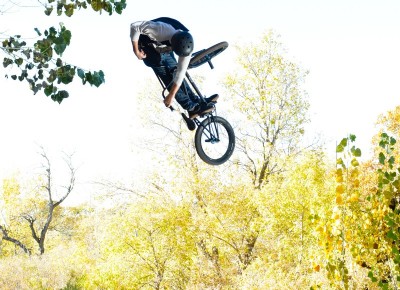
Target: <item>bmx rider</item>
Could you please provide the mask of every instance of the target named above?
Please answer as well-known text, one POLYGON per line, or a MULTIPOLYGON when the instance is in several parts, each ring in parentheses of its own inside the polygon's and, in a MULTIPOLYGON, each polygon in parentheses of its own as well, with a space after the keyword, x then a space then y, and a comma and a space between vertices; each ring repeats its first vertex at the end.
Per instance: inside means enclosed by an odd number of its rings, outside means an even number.
POLYGON ((168 17, 162 17, 148 21, 139 21, 133 22, 130 26, 130 36, 134 53, 139 60, 143 60, 146 66, 151 67, 155 73, 161 80, 168 89, 168 94, 164 100, 165 107, 170 107, 174 99, 188 112, 189 118, 193 119, 200 115, 210 112, 214 110, 218 95, 214 95, 206 99, 203 103, 200 98, 196 96, 184 79, 191 57, 194 46, 193 38, 186 27, 176 20, 168 17), (187 92, 186 94, 181 87, 183 83, 187 92), (177 62, 174 56, 174 52, 179 57, 177 62))

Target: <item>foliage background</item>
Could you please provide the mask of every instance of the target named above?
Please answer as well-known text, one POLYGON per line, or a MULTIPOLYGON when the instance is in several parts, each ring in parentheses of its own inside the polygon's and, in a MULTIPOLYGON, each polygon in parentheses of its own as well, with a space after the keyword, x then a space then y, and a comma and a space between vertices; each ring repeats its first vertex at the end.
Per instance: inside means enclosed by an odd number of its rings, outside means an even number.
POLYGON ((93 70, 104 69, 106 84, 98 89, 71 84, 71 96, 60 106, 39 94, 33 96, 26 87, 1 79, 1 128, 4 136, 0 152, 3 184, 1 209, 2 221, 14 227, 12 232, 36 252, 29 256, 9 242, 2 240, 0 247, 1 287, 7 289, 337 289, 396 289, 399 269, 397 201, 398 195, 396 124, 398 119, 396 74, 389 71, 398 67, 398 4, 392 0, 376 5, 371 1, 339 2, 323 5, 316 1, 295 2, 291 1, 252 1, 236 6, 224 1, 199 7, 197 3, 177 1, 167 8, 159 3, 150 9, 129 4, 123 16, 92 15, 84 10, 70 18, 43 18, 41 9, 16 8, 1 15, 1 23, 15 23, 15 12, 31 21, 27 27, 16 25, 1 32, 7 35, 15 32, 36 38, 33 27, 45 27, 61 20, 72 32, 72 46, 62 57, 93 70), (215 61, 216 71, 199 69, 197 77, 207 89, 207 94, 223 91, 219 104, 221 111, 238 129, 249 112, 248 102, 238 103, 227 82, 224 91, 221 80, 239 69, 236 52, 259 39, 272 26, 290 52, 287 60, 310 72, 299 85, 310 97, 310 124, 305 127, 306 134, 297 139, 301 154, 277 154, 273 159, 283 170, 268 175, 261 186, 256 187, 238 149, 229 164, 213 169, 196 159, 190 137, 177 116, 166 111, 159 100, 157 84, 151 72, 133 58, 128 36, 128 25, 134 20, 158 17, 167 14, 194 25, 190 29, 196 36, 196 47, 201 48, 227 39, 232 46, 215 61), (59 151, 75 152, 78 181, 69 202, 56 216, 57 227, 49 232, 45 253, 40 255, 20 219, 26 207, 39 211, 46 206, 46 196, 36 195, 35 187, 44 183, 37 174, 43 173, 35 142, 46 147, 55 169, 55 184, 66 185, 61 161, 57 157, 59 151), (327 136, 326 145, 307 148, 319 130, 327 136), (378 118, 380 132, 371 128, 378 118), (370 154, 368 140, 375 134, 370 154), (19 200, 20 191, 29 198, 19 200), (13 224, 6 219, 14 215, 13 224), (218 30, 212 20, 218 19, 218 30), (165 132, 159 124, 171 129, 165 132))

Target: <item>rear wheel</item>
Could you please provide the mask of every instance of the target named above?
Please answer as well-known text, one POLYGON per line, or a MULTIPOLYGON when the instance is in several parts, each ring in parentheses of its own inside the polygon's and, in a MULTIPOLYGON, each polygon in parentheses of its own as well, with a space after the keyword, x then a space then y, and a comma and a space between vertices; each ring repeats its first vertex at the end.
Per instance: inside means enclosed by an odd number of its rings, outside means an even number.
POLYGON ((205 162, 211 165, 220 165, 227 161, 231 156, 234 150, 235 144, 235 139, 234 130, 227 120, 221 117, 211 115, 201 122, 196 131, 195 138, 195 144, 196 150, 200 158, 205 162))

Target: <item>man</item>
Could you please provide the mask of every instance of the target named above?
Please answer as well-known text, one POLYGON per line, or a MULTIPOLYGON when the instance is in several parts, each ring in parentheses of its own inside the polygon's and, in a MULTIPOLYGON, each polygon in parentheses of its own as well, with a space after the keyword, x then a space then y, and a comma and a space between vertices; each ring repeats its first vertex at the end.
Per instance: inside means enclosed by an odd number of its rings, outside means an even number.
POLYGON ((163 17, 148 21, 138 21, 131 24, 130 29, 130 36, 132 43, 133 51, 139 60, 143 60, 146 65, 152 68, 155 73, 162 81, 168 89, 168 94, 164 100, 164 104, 169 108, 174 98, 189 114, 189 118, 193 119, 198 116, 214 110, 214 105, 218 97, 218 94, 206 99, 206 103, 200 101, 200 98, 194 94, 184 79, 191 57, 194 45, 192 37, 187 28, 178 21, 167 17, 163 17), (173 53, 178 54, 178 63, 176 60, 173 53), (180 87, 184 84, 187 94, 180 87), (172 71, 176 66, 176 72, 172 71))

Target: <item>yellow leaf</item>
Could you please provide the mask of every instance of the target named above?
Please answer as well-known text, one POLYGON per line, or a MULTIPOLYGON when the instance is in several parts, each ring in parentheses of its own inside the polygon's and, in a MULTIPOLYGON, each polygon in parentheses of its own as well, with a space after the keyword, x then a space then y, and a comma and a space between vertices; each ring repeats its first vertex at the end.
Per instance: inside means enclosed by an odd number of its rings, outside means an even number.
POLYGON ((316 229, 316 231, 323 232, 324 230, 322 226, 320 224, 316 229))
POLYGON ((336 188, 336 192, 337 194, 341 194, 344 193, 345 189, 344 185, 338 185, 336 188))
POLYGON ((339 193, 336 197, 336 203, 340 205, 344 204, 343 203, 343 199, 341 195, 339 193))
POLYGON ((350 201, 353 202, 358 202, 359 195, 357 193, 353 193, 350 198, 350 201))

